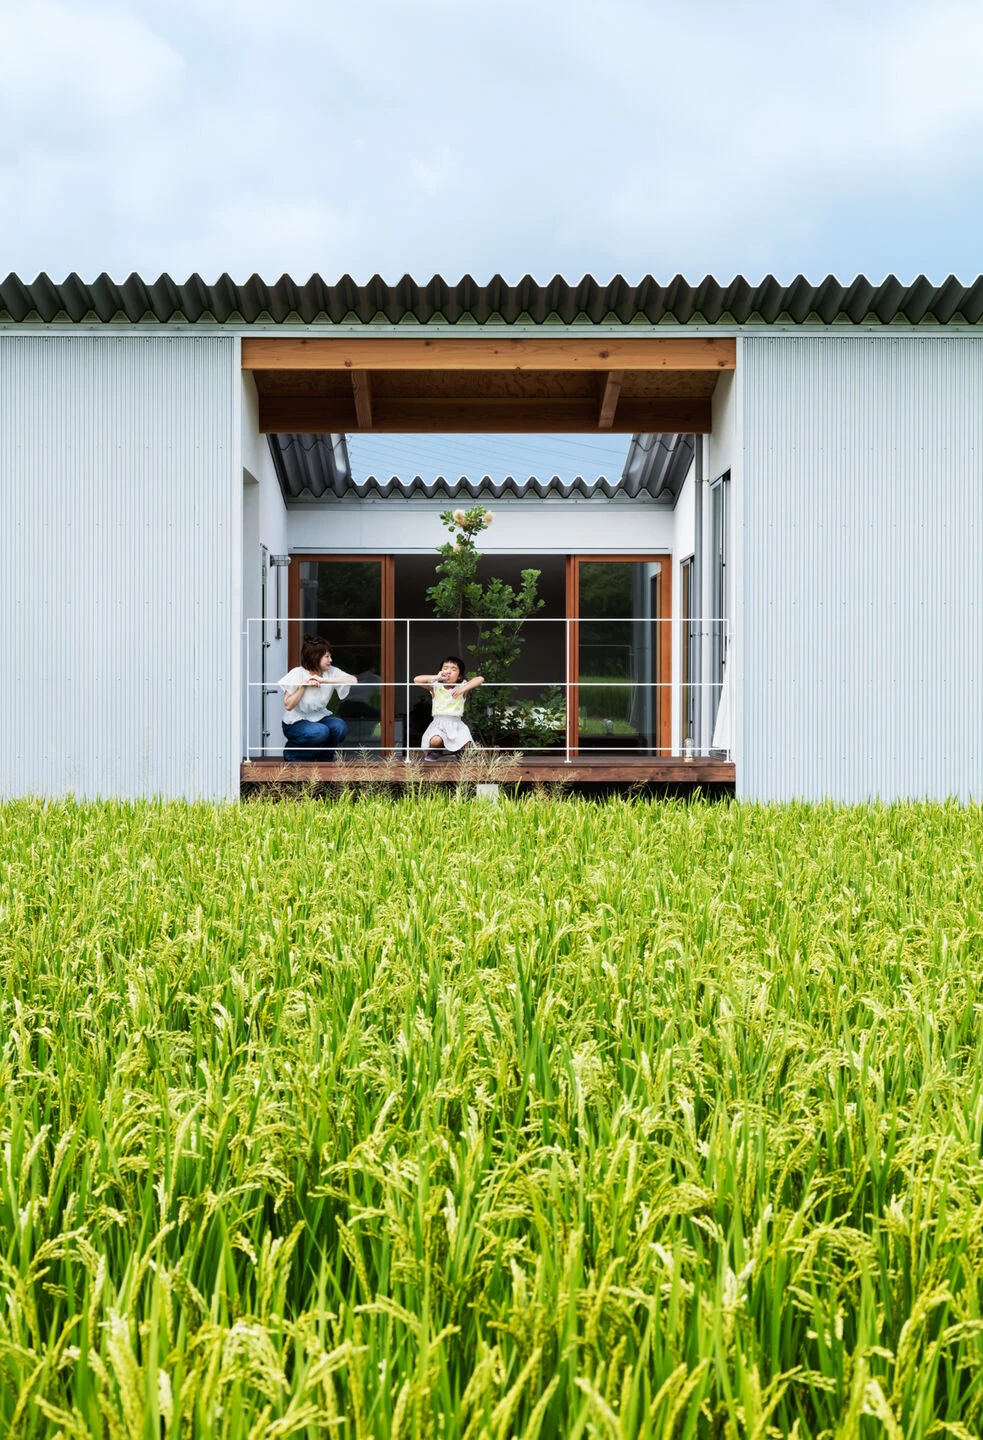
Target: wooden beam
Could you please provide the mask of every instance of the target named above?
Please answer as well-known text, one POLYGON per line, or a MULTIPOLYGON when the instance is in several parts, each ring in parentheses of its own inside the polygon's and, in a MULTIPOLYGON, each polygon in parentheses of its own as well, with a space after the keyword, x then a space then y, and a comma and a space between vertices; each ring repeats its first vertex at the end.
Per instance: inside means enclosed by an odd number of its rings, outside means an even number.
MULTIPOLYGON (((597 400, 499 400, 389 399, 376 395, 372 407, 373 433, 597 433, 597 400)), ((260 433, 359 433, 363 428, 356 413, 354 398, 259 396, 260 433)), ((711 428, 711 400, 696 398, 620 400, 611 429, 612 433, 709 433, 711 428)))
POLYGON ((703 337, 670 338, 650 335, 599 339, 586 335, 582 338, 560 337, 555 338, 419 337, 368 337, 348 338, 257 336, 242 338, 242 368, 248 370, 415 370, 649 370, 677 369, 722 371, 736 369, 736 339, 703 337))
POLYGON ((710 434, 712 429, 712 402, 710 398, 694 398, 628 399, 621 396, 612 429, 615 433, 627 433, 710 434))
POLYGON ((612 370, 607 375, 598 418, 598 428, 602 430, 608 430, 612 429, 620 392, 624 372, 612 370))
POLYGON ((370 377, 368 371, 352 369, 351 375, 357 421, 360 429, 369 430, 373 429, 372 401, 370 377))

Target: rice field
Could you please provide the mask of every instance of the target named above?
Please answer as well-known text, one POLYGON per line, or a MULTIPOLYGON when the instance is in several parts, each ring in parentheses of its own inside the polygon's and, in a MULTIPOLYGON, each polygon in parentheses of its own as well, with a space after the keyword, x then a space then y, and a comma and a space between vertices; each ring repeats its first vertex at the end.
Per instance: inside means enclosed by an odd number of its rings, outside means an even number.
POLYGON ((417 798, 208 806, 8 803, 0 852, 0 1435, 24 1437, 618 1437, 969 1437, 983 1430, 983 818, 979 809, 928 805, 849 809, 532 799, 493 805, 433 792, 417 798))

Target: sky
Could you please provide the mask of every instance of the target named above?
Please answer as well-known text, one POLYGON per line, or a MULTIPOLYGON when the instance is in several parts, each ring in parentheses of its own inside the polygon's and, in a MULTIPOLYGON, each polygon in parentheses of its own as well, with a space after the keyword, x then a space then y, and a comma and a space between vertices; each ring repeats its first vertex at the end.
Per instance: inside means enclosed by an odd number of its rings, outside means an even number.
MULTIPOLYGON (((807 277, 973 279, 983 268, 983 3, 979 0, 826 0, 822 3, 763 0, 485 0, 168 0, 164 3, 0 0, 0 274, 145 276, 309 277, 460 278, 640 277, 807 277)), ((528 443, 499 443, 489 468, 530 465, 528 443)), ((610 456, 582 451, 585 468, 611 469, 610 456)), ((354 452, 368 458, 370 445, 357 437, 354 452)))

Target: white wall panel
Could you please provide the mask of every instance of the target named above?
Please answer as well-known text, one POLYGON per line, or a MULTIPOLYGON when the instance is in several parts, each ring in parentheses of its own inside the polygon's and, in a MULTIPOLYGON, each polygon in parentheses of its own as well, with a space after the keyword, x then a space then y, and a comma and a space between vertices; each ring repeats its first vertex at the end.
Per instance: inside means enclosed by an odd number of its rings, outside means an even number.
MULTIPOLYGON (((738 446, 739 406, 738 396, 740 380, 737 370, 721 373, 714 389, 711 406, 711 432, 707 440, 707 480, 712 481, 728 470, 733 470, 738 446)), ((740 339, 737 349, 740 355, 740 339)))
MULTIPOLYGON (((562 499, 538 501, 533 500, 491 501, 488 506, 496 519, 482 536, 481 549, 487 552, 607 553, 672 550, 674 533, 673 511, 649 504, 562 499)), ((433 551, 448 537, 438 518, 441 511, 467 505, 469 501, 423 501, 401 500, 368 500, 293 507, 286 512, 290 550, 404 553, 433 551)))
MULTIPOLYGON (((242 373, 242 447, 244 518, 243 541, 243 708, 242 755, 256 755, 281 741, 282 702, 273 688, 287 669, 287 627, 283 623, 276 632, 278 570, 269 565, 269 556, 288 552, 287 514, 266 435, 260 433, 258 398, 252 373, 242 373)), ((280 614, 285 617, 288 607, 288 570, 279 570, 280 614)))
POLYGON ((740 514, 739 644, 742 661, 740 749, 736 757, 738 793, 759 798, 983 797, 983 736, 981 732, 983 633, 983 336, 841 336, 743 339, 743 505, 740 514))
POLYGON ((678 497, 674 511, 674 547, 676 554, 677 565, 683 560, 693 555, 695 546, 695 493, 696 473, 695 464, 691 466, 678 497))
POLYGON ((34 335, 0 335, 0 485, 5 553, 0 582, 4 622, 0 648, 6 705, 0 747, 0 794, 230 796, 238 793, 240 715, 239 583, 241 476, 236 343, 233 337, 34 335))

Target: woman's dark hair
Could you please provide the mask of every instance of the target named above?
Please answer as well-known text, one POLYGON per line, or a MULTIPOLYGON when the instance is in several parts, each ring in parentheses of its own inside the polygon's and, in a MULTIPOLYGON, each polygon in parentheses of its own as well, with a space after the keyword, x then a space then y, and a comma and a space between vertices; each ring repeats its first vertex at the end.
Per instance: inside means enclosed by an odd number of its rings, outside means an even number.
POLYGON ((315 671, 319 670, 322 657, 326 654, 332 654, 331 644, 325 638, 315 635, 305 634, 302 639, 301 656, 301 665, 310 671, 315 671))
POLYGON ((459 673, 459 679, 464 680, 467 678, 465 665, 462 659, 455 655, 448 655, 443 658, 441 662, 441 669, 445 663, 452 663, 457 666, 459 673))

